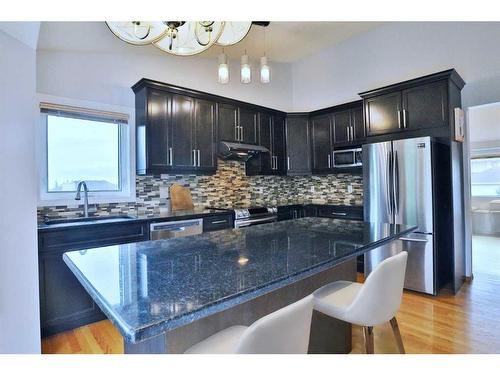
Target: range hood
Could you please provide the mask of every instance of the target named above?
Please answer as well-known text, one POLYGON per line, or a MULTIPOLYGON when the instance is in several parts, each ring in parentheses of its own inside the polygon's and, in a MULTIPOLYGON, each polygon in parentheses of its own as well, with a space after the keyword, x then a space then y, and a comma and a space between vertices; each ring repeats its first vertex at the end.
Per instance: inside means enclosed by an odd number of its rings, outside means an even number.
POLYGON ((224 159, 248 161, 252 157, 260 153, 270 152, 266 147, 256 145, 241 143, 226 141, 221 141, 219 144, 219 156, 224 159))

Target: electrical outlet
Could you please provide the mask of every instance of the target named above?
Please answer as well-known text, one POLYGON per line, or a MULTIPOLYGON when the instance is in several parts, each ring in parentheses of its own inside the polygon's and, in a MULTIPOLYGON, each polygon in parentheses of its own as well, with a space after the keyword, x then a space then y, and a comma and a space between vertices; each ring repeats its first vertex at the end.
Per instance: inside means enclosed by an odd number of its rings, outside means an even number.
POLYGON ((352 193, 353 192, 353 188, 352 185, 348 185, 347 187, 348 193, 352 193))

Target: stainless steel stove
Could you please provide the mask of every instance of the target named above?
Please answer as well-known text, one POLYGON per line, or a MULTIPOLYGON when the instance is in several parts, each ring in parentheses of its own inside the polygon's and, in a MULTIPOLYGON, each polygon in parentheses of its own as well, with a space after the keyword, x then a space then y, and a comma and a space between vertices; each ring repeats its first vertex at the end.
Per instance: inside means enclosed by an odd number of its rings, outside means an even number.
POLYGON ((239 228, 256 225, 274 222, 277 221, 277 207, 260 207, 238 208, 228 209, 209 207, 211 209, 228 210, 234 212, 234 227, 239 228))

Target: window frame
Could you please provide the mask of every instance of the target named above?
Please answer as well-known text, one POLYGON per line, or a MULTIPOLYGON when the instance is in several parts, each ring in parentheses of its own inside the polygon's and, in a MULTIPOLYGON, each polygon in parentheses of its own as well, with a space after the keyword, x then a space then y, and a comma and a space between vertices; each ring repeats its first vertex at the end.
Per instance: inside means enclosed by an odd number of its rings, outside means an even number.
MULTIPOLYGON (((472 198, 479 198, 479 199, 483 198, 487 199, 496 198, 500 198, 500 194, 496 195, 474 195, 473 192, 473 187, 482 184, 475 184, 472 179, 472 161, 480 159, 480 160, 491 159, 500 159, 500 154, 497 149, 493 150, 497 152, 493 152, 492 154, 490 149, 486 149, 488 150, 484 150, 476 151, 474 155, 470 157, 471 171, 471 177, 470 181, 471 187, 471 191, 470 193, 472 198)), ((497 186, 500 187, 500 181, 497 186)))
MULTIPOLYGON (((128 110, 129 118, 128 122, 119 124, 119 185, 122 189, 118 191, 89 191, 89 204, 117 203, 132 202, 136 202, 135 165, 135 136, 134 131, 135 127, 133 121, 135 115, 128 110)), ((38 207, 51 206, 79 206, 81 202, 74 200, 76 192, 48 192, 48 142, 47 144, 48 119, 49 113, 39 112, 39 126, 37 126, 37 156, 39 176, 38 197, 38 207)), ((109 105, 105 108, 99 108, 95 110, 110 110, 109 105)), ((81 118, 77 113, 74 118, 81 118)), ((72 118, 70 114, 63 116, 72 118)), ((110 109, 116 110, 118 108, 114 107, 110 109)), ((123 112, 123 108, 119 108, 123 112)))

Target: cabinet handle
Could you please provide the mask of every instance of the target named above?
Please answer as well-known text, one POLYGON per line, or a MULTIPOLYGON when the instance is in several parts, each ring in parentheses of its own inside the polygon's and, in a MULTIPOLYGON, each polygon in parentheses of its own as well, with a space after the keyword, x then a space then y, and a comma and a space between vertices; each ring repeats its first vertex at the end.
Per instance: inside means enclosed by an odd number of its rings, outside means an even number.
POLYGON ((193 162, 193 166, 195 167, 197 166, 196 157, 196 150, 193 149, 192 152, 193 162))
POLYGON ((351 141, 354 141, 354 127, 355 126, 351 125, 351 141))
POLYGON ((211 224, 218 224, 227 223, 227 220, 219 220, 215 221, 212 221, 211 224))
POLYGON ((275 170, 279 169, 278 168, 278 160, 277 156, 274 156, 275 160, 275 170))
POLYGON ((288 155, 287 160, 287 170, 290 170, 290 158, 288 155))
POLYGON ((241 125, 240 127, 241 131, 241 136, 240 141, 244 142, 243 141, 244 135, 244 129, 241 125))
POLYGON ((239 133, 239 126, 235 125, 235 140, 239 140, 238 131, 239 133))
POLYGON ((347 216, 347 213, 343 212, 333 212, 335 211, 331 212, 332 215, 341 216, 347 216))
POLYGON ((332 155, 328 154, 328 168, 331 168, 331 156, 332 155))
POLYGON ((200 150, 197 150, 197 166, 200 167, 201 165, 200 158, 201 160, 200 155, 200 150))
POLYGON ((171 146, 168 150, 168 163, 171 167, 173 164, 173 149, 171 146))
POLYGON ((407 129, 405 128, 407 128, 406 119, 406 109, 403 109, 403 128, 407 129))
POLYGON ((400 110, 398 109, 397 113, 398 121, 398 128, 401 128, 400 110))

